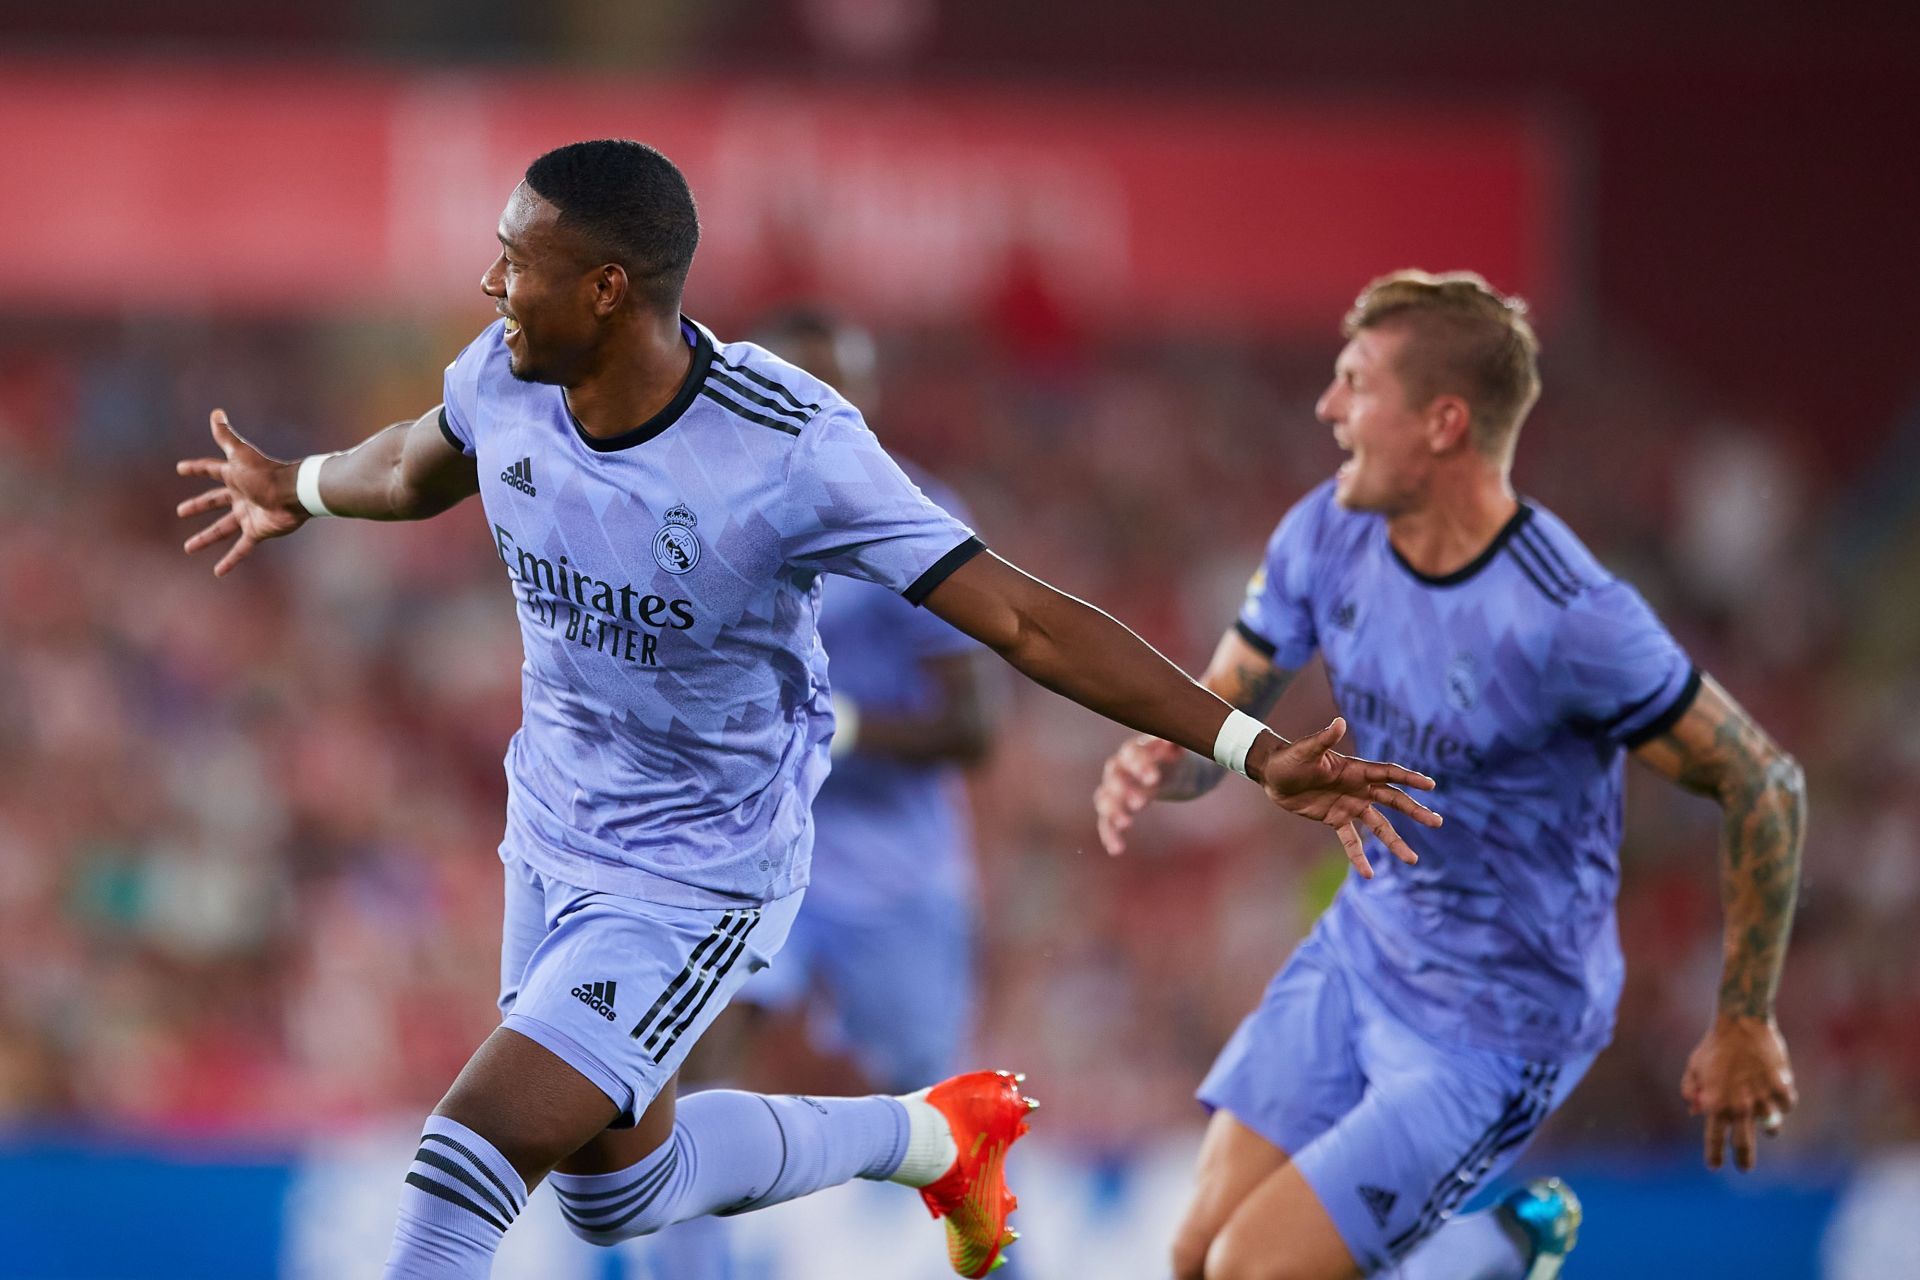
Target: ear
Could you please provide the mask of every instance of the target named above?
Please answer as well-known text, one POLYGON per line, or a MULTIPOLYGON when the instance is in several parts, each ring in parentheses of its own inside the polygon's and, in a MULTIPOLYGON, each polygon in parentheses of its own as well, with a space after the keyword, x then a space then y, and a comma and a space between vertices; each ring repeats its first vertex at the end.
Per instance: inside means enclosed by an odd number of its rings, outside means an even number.
POLYGON ((617 263, 609 263, 600 267, 592 278, 594 311, 597 317, 606 318, 618 310, 629 294, 631 283, 624 267, 617 263))
POLYGON ((1471 446, 1471 409, 1464 397, 1454 394, 1443 394, 1434 398, 1426 408, 1425 433, 1430 452, 1437 456, 1446 455, 1471 446))

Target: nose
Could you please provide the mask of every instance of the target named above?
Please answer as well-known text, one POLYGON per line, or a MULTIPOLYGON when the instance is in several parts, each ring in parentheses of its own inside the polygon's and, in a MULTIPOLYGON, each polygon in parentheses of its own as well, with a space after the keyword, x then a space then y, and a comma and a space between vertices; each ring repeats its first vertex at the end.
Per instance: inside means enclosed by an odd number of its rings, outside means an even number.
POLYGON ((501 298, 505 296, 504 277, 504 255, 499 255, 483 274, 480 284, 483 291, 488 297, 501 298))
POLYGON ((1323 423, 1332 426, 1338 422, 1338 407, 1337 402, 1340 385, 1337 380, 1327 387, 1318 400, 1315 407, 1316 418, 1323 423))

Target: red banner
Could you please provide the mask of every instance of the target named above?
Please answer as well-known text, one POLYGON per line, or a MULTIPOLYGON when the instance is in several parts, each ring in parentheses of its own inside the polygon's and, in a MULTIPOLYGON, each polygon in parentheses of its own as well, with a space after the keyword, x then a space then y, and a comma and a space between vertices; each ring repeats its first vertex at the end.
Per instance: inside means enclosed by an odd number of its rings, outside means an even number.
POLYGON ((1564 139, 1525 112, 1104 96, 977 89, 844 91, 820 88, 612 81, 474 72, 411 75, 207 65, 68 68, 0 64, 0 164, 12 193, 0 206, 7 304, 72 311, 222 307, 258 310, 441 307, 475 296, 505 197, 535 153, 580 137, 631 136, 653 142, 683 166, 700 202, 705 230, 689 305, 732 308, 777 289, 813 288, 874 317, 906 320, 963 314, 1012 278, 1037 280, 1069 309, 1095 319, 1326 331, 1366 278, 1396 267, 1475 268, 1550 314, 1564 291, 1564 139))

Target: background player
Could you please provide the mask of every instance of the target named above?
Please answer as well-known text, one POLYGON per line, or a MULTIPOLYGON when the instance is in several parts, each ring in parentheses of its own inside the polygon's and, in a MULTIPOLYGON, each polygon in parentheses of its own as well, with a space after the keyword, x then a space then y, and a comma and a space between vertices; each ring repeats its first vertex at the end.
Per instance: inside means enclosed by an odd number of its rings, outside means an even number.
MULTIPOLYGON (((976 642, 890 591, 856 579, 834 578, 824 584, 819 626, 834 689, 834 764, 814 803, 814 854, 806 899, 776 963, 751 978, 695 1049, 684 1072, 687 1081, 813 1090, 835 1079, 898 1094, 955 1072, 973 1015, 976 894, 962 766, 979 762, 991 742, 994 701, 987 653, 976 642)), ((833 386, 871 421, 881 403, 873 342, 867 331, 810 308, 777 314, 756 333, 758 343, 833 386)), ((723 1218, 680 1223, 651 1242, 664 1273, 689 1280, 729 1275, 730 1232, 723 1218)), ((951 490, 896 455, 904 471, 935 504, 966 521, 966 511, 951 490)))
MULTIPOLYGON (((1705 1121, 1707 1163, 1717 1169, 1729 1140, 1742 1170, 1753 1165, 1756 1123, 1772 1130, 1795 1103, 1793 1076, 1771 1011, 1796 897, 1805 797, 1800 770, 1713 680, 1698 673, 1637 594, 1606 571, 1555 516, 1515 498, 1509 476, 1518 430, 1539 392, 1535 341, 1519 301, 1498 296, 1477 275, 1406 272, 1370 284, 1346 320, 1347 344, 1316 410, 1351 458, 1280 521, 1236 625, 1222 637, 1203 682, 1238 707, 1262 715, 1317 649, 1362 748, 1412 760, 1441 779, 1446 827, 1426 840, 1422 862, 1347 884, 1225 1048, 1199 1093, 1213 1115, 1173 1262, 1180 1278, 1328 1278, 1393 1271, 1411 1280, 1553 1276, 1574 1239, 1579 1204, 1559 1183, 1536 1184, 1493 1213, 1452 1216, 1477 1185, 1509 1164, 1608 1041, 1623 971, 1614 921, 1625 752, 1724 807, 1725 970, 1716 1013, 1686 1069, 1682 1092, 1705 1121)), ((1103 844, 1116 854, 1145 803, 1204 794, 1219 770, 1162 742, 1137 737, 1110 759, 1095 799, 1103 844)))
POLYGON ((675 1076, 687 1050, 746 977, 779 950, 805 884, 812 798, 825 771, 832 721, 815 627, 818 577, 832 571, 877 582, 927 606, 1038 681, 1130 726, 1210 752, 1259 780, 1278 805, 1333 825, 1359 858, 1358 821, 1410 858, 1373 802, 1439 821, 1390 783, 1432 784, 1420 775, 1331 752, 1343 724, 1288 745, 1192 682, 1111 618, 1018 572, 915 490, 833 389, 749 344, 721 344, 678 311, 699 228, 685 179, 663 155, 638 143, 607 141, 568 145, 534 160, 499 221, 500 253, 481 281, 502 316, 448 367, 445 404, 342 455, 280 463, 250 446, 216 410, 212 430, 223 455, 178 465, 219 485, 179 506, 181 516, 228 508, 186 545, 190 552, 232 540, 215 574, 319 514, 422 519, 481 492, 493 542, 513 586, 523 638, 523 726, 509 746, 501 1026, 480 1046, 429 1121, 402 1194, 389 1277, 481 1277, 531 1186, 551 1172, 570 1224, 604 1244, 700 1214, 758 1208, 860 1175, 916 1184, 948 1224, 950 1257, 963 1274, 984 1274, 1008 1241, 1001 1163, 1025 1107, 1011 1079, 976 1072, 916 1098, 799 1099, 711 1090, 675 1112, 675 1076))

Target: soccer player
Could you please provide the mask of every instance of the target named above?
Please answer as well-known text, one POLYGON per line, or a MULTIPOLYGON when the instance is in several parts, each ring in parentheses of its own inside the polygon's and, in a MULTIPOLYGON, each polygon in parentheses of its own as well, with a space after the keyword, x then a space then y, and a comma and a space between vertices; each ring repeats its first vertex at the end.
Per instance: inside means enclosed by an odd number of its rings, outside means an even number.
POLYGON ((840 573, 886 586, 982 642, 1030 677, 1134 729, 1208 752, 1258 781, 1276 805, 1332 826, 1360 860, 1359 824, 1412 858, 1377 806, 1440 821, 1394 784, 1431 787, 1422 774, 1333 752, 1342 722, 1290 744, 1195 684, 1110 617, 1019 573, 914 489, 832 388, 751 344, 723 344, 678 311, 699 231, 694 201, 679 170, 642 143, 603 140, 564 146, 533 161, 497 225, 501 251, 480 282, 502 316, 448 366, 444 403, 343 453, 283 463, 252 447, 216 409, 210 423, 221 454, 178 464, 217 486, 178 505, 182 517, 226 509, 185 544, 189 553, 232 541, 213 571, 225 575, 265 541, 327 514, 386 520, 427 518, 481 493, 490 541, 506 568, 523 637, 523 724, 508 746, 501 1026, 479 1047, 430 1118, 405 1183, 387 1277, 481 1277, 533 1184, 550 1175, 576 1233, 607 1245, 695 1215, 756 1209, 859 1176, 916 1185, 945 1226, 955 1270, 981 1276, 1011 1240, 1002 1162, 1029 1105, 1006 1073, 963 1074, 909 1098, 793 1098, 711 1090, 675 1107, 675 1075, 688 1049, 743 981, 776 953, 798 909, 807 872, 812 798, 827 768, 833 714, 815 625, 821 574, 840 573))
MULTIPOLYGON (((1608 1042, 1623 971, 1614 919, 1625 753, 1723 807, 1724 972, 1716 1012, 1683 1077, 1683 1096, 1705 1120, 1706 1163, 1717 1169, 1729 1139, 1740 1169, 1753 1166, 1756 1125, 1771 1132, 1796 1101, 1786 1048, 1771 1014, 1796 895, 1805 799, 1801 771, 1712 679, 1699 673, 1633 588, 1613 577, 1552 513, 1516 498, 1508 477, 1519 430, 1539 391, 1536 342, 1521 305, 1470 274, 1399 273, 1371 283, 1345 321, 1347 341, 1316 411, 1350 458, 1278 523, 1236 623, 1221 639, 1202 682, 1240 709, 1262 716, 1316 650, 1362 748, 1412 761, 1438 778, 1446 827, 1425 840, 1421 862, 1348 882, 1233 1036, 1198 1092, 1213 1115, 1200 1155, 1196 1190, 1173 1249, 1181 1280, 1330 1280, 1365 1273, 1429 1280, 1556 1276, 1580 1221, 1577 1199, 1558 1180, 1539 1181, 1491 1212, 1454 1216, 1476 1186, 1508 1165, 1608 1042)), ((1218 781, 1217 768, 1151 736, 1129 740, 1108 763, 1094 799, 1102 842, 1114 854, 1149 801, 1195 798, 1218 781)))

